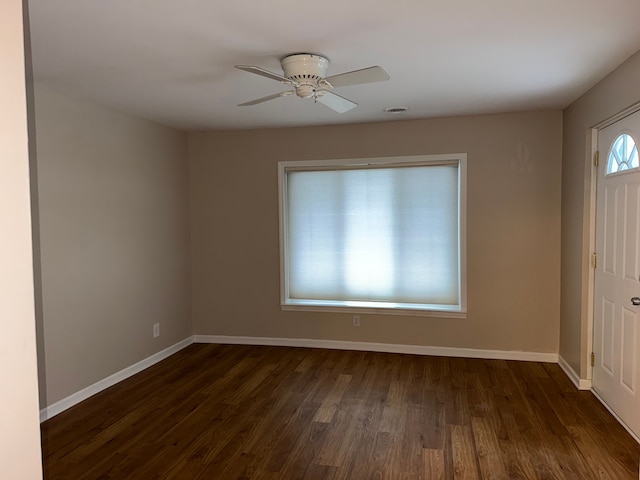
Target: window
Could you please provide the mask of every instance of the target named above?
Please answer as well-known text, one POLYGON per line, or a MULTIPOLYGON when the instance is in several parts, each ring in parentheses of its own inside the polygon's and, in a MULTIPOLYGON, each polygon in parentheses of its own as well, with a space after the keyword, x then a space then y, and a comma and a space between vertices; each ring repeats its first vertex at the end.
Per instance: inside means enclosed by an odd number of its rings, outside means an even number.
POLYGON ((633 138, 629 135, 625 133, 618 136, 614 142, 609 153, 606 175, 640 167, 639 166, 638 151, 633 138))
POLYGON ((426 315, 436 311, 438 315, 463 316, 465 309, 465 261, 464 254, 466 154, 401 157, 312 162, 279 162, 281 235, 281 302, 284 309, 319 309, 323 310, 368 309, 426 315))

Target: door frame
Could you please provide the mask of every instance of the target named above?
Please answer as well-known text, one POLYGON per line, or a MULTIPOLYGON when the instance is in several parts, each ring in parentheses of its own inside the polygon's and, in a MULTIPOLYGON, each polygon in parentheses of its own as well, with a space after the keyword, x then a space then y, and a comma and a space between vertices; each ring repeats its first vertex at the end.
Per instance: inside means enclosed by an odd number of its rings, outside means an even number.
MULTIPOLYGON (((583 216, 583 232, 589 233, 584 235, 582 248, 583 256, 583 293, 586 289, 585 300, 582 305, 582 318, 586 318, 585 326, 587 330, 582 333, 582 341, 583 349, 581 353, 581 360, 586 367, 585 372, 585 379, 580 373, 580 388, 592 391, 593 371, 591 364, 591 354, 593 350, 594 318, 595 280, 595 270, 592 266, 592 256, 596 251, 596 212, 597 170, 594 161, 598 145, 598 137, 599 131, 630 115, 640 111, 640 100, 614 115, 596 124, 587 130, 585 164, 585 196, 584 200, 585 212, 583 216)), ((600 150, 600 166, 606 169, 606 155, 600 150)))

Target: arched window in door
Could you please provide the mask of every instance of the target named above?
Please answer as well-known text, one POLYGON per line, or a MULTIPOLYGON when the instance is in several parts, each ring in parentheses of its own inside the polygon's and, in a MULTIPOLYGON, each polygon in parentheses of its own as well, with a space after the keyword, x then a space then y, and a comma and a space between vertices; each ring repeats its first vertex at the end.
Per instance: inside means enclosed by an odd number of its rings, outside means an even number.
POLYGON ((637 146, 633 138, 628 133, 623 133, 618 136, 613 143, 608 158, 606 175, 640 167, 637 146))

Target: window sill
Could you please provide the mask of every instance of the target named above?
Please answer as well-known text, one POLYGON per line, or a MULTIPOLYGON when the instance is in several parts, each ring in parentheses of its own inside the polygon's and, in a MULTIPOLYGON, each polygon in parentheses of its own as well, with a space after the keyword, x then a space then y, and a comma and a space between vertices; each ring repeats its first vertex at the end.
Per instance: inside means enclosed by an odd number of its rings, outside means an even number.
POLYGON ((305 300, 288 301, 281 304, 282 311, 304 311, 358 314, 377 314, 403 316, 416 316, 446 318, 466 318, 467 313, 457 306, 439 305, 428 305, 408 304, 378 303, 374 304, 370 302, 336 302, 328 301, 324 302, 305 300))

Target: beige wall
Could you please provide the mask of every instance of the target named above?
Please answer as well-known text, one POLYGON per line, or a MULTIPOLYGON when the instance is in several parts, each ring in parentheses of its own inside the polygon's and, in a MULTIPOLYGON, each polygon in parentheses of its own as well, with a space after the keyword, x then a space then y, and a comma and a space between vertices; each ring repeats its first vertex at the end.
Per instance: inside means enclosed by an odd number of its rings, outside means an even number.
POLYGON ((560 304, 560 210, 562 112, 543 112, 394 122, 348 126, 197 133, 189 134, 192 224, 194 333, 199 334, 341 340, 547 353, 557 353, 560 304), (349 314, 280 311, 279 302, 277 161, 289 160, 468 152, 468 318, 452 319, 362 314, 362 327, 352 328, 349 314))
POLYGON ((46 405, 50 405, 191 335, 187 139, 184 133, 96 105, 63 96, 42 85, 35 84, 35 105, 43 320, 45 377, 46 405), (152 324, 160 321, 161 336, 153 339, 152 324))
POLYGON ((7 480, 29 480, 42 478, 36 366, 36 348, 30 214, 29 167, 23 38, 22 2, 18 0, 6 0, 0 3, 0 123, 0 263, 2 270, 0 277, 0 318, 3 333, 0 337, 0 409, 0 477, 7 480))
POLYGON ((562 290, 560 337, 560 355, 583 379, 587 377, 587 366, 590 353, 587 348, 589 339, 587 310, 589 293, 588 277, 589 261, 588 237, 592 226, 589 209, 590 195, 591 169, 587 167, 587 133, 589 129, 636 102, 640 101, 640 52, 638 52, 564 111, 562 187, 562 290))

